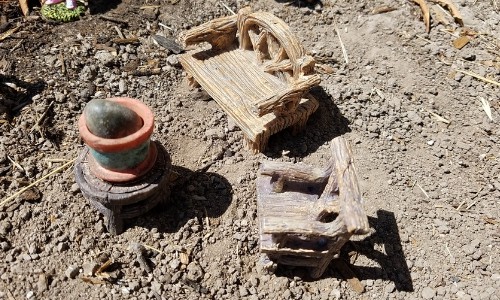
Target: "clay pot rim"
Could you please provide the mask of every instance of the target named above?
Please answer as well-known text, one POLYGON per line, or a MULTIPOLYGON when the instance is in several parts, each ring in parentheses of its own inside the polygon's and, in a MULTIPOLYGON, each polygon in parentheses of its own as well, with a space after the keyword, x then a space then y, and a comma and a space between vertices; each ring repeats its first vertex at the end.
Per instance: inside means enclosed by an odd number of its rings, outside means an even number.
POLYGON ((121 104, 137 113, 143 119, 143 125, 139 130, 132 134, 121 138, 113 139, 102 138, 91 133, 87 127, 85 118, 83 112, 80 118, 78 124, 80 135, 85 143, 91 148, 100 152, 108 153, 111 152, 120 152, 135 148, 149 140, 154 128, 154 116, 150 108, 140 101, 136 99, 125 97, 116 97, 105 99, 121 104))

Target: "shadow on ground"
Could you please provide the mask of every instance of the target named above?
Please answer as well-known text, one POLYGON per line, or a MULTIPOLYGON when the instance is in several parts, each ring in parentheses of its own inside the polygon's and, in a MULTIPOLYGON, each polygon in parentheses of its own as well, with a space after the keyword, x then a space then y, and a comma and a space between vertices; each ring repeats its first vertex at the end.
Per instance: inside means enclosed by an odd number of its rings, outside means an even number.
POLYGON ((46 84, 44 81, 40 80, 33 82, 29 82, 21 80, 14 76, 0 74, 0 113, 6 113, 11 118, 21 111, 22 108, 31 103, 34 96, 41 93, 46 88, 46 84))
MULTIPOLYGON (((396 290, 409 292, 413 291, 413 285, 410 272, 401 246, 401 241, 394 213, 383 210, 378 210, 376 218, 369 217, 369 223, 371 228, 376 229, 373 234, 361 241, 351 241, 346 243, 343 248, 339 259, 340 263, 334 260, 322 276, 324 278, 332 277, 347 280, 355 278, 362 280, 370 279, 375 280, 379 279, 394 282, 396 290), (380 267, 362 266, 354 265, 350 263, 352 254, 364 256, 371 260, 380 267), (375 245, 379 245, 385 250, 385 254, 375 249, 375 245), (336 267, 340 265, 346 266, 341 269, 336 267)), ((305 280, 310 280, 307 269, 302 267, 292 267, 279 265, 275 274, 292 278, 296 276, 303 278, 305 280)))
POLYGON ((315 5, 318 4, 323 5, 321 0, 311 0, 307 1, 303 0, 275 0, 276 2, 281 3, 288 5, 292 5, 298 7, 307 7, 311 9, 314 9, 315 5))
POLYGON ((310 117, 303 131, 295 135, 290 128, 271 136, 265 155, 274 158, 281 157, 283 151, 289 151, 288 157, 304 157, 316 151, 319 147, 337 137, 351 131, 349 127, 349 120, 342 115, 339 109, 334 103, 331 96, 320 86, 311 89, 310 93, 319 101, 319 107, 315 113, 310 117))
POLYGON ((231 186, 225 177, 215 173, 207 172, 197 172, 178 166, 173 166, 172 173, 174 178, 170 187, 172 192, 168 201, 164 203, 160 204, 144 215, 134 219, 126 220, 125 227, 138 226, 150 229, 155 228, 160 232, 172 233, 177 232, 185 225, 187 221, 193 218, 198 218, 200 224, 204 224, 205 217, 214 218, 221 216, 228 208, 232 200, 233 191, 231 186))
POLYGON ((95 0, 93 1, 89 1, 88 5, 90 13, 91 14, 93 15, 98 14, 102 14, 116 8, 122 1, 120 0, 95 0))

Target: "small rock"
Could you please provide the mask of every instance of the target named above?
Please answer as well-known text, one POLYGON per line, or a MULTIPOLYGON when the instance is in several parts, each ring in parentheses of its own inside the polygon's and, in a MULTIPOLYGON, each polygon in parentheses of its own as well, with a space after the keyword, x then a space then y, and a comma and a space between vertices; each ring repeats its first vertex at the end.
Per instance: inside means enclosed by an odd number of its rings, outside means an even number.
POLYGON ((94 275, 96 270, 97 270, 99 266, 97 263, 93 262, 87 262, 82 265, 83 273, 83 274, 88 276, 92 276, 94 275))
POLYGON ((430 146, 433 146, 435 142, 434 140, 430 140, 428 142, 427 140, 427 144, 430 146))
POLYGON ((126 81, 124 79, 120 79, 118 87, 119 87, 119 91, 120 93, 124 93, 127 92, 128 89, 126 81))
POLYGON ((128 288, 132 291, 138 291, 140 287, 140 285, 139 281, 131 281, 130 283, 129 281, 128 288))
POLYGON ((77 194, 80 190, 80 188, 78 184, 76 183, 74 183, 70 188, 70 192, 73 194, 77 194))
POLYGON ((413 123, 418 125, 422 125, 423 123, 423 119, 416 113, 418 112, 412 111, 408 111, 407 114, 408 119, 413 123))
POLYGON ((65 274, 68 278, 72 279, 76 278, 76 277, 79 273, 80 268, 72 265, 70 266, 69 266, 65 272, 65 274))
POLYGON ((170 268, 173 268, 171 269, 176 270, 180 265, 180 260, 175 258, 171 260, 169 266, 170 264, 170 268))
POLYGON ((57 251, 59 252, 63 252, 69 249, 69 247, 67 243, 66 242, 62 242, 58 244, 57 247, 57 251))
POLYGON ((435 290, 429 287, 425 287, 422 291, 422 293, 421 294, 424 299, 432 299, 435 295, 436 294, 435 290))
POLYGON ((495 281, 500 281, 500 275, 499 273, 495 273, 491 275, 491 279, 495 281))
POLYGON ((187 267, 187 279, 197 282, 198 281, 203 277, 203 271, 199 265, 195 262, 191 262, 187 267))
POLYGON ((99 62, 105 66, 111 66, 114 62, 114 56, 110 53, 107 51, 99 51, 95 54, 94 58, 98 60, 99 62))
POLYGON ((330 293, 331 299, 336 299, 334 300, 340 299, 341 295, 341 293, 339 289, 332 289, 330 293))
POLYGON ((37 282, 37 288, 39 293, 43 293, 42 292, 47 290, 48 288, 48 282, 47 277, 46 275, 42 273, 43 274, 39 274, 39 278, 37 282))
POLYGON ((179 59, 178 61, 177 55, 169 55, 167 58, 167 63, 170 65, 175 67, 180 66, 179 59))
POLYGON ((34 296, 34 292, 32 291, 28 291, 26 295, 26 298, 29 299, 33 298, 34 296))
POLYGON ((389 282, 389 283, 385 288, 385 292, 387 293, 391 293, 395 290, 395 286, 394 282, 389 282))

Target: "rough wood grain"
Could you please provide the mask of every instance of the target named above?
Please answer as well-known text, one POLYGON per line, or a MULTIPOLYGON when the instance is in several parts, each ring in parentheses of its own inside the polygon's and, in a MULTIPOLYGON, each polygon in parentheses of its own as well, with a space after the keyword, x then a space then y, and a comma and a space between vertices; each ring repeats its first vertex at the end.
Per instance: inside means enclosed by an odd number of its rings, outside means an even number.
POLYGON ((181 34, 180 39, 185 46, 204 42, 210 43, 212 47, 196 49, 180 56, 179 60, 188 74, 192 84, 197 83, 208 92, 211 96, 236 123, 242 130, 245 136, 247 145, 255 152, 264 151, 270 135, 294 125, 294 132, 303 128, 309 117, 318 107, 318 103, 308 92, 312 86, 319 84, 320 78, 314 71, 314 60, 305 54, 304 50, 285 23, 271 14, 259 12, 253 13, 246 9, 240 11, 237 15, 216 19, 201 25, 181 34))
POLYGON ((76 180, 85 198, 100 212, 105 216, 107 228, 110 233, 114 235, 119 234, 123 231, 123 220, 136 217, 145 213, 154 207, 161 201, 167 201, 170 194, 170 189, 168 185, 168 175, 170 174, 171 164, 170 158, 164 147, 160 144, 155 142, 158 152, 157 159, 154 167, 146 174, 134 182, 122 183, 109 183, 98 178, 91 173, 89 166, 89 160, 92 159, 87 147, 83 150, 75 164, 75 174, 76 180))
POLYGON ((331 153, 332 157, 328 165, 323 169, 303 164, 295 164, 276 162, 266 162, 261 165, 257 179, 257 198, 261 252, 267 254, 269 258, 279 263, 311 267, 311 277, 320 277, 331 261, 339 253, 341 248, 353 234, 365 234, 368 230, 368 221, 363 209, 361 196, 353 163, 351 150, 345 139, 337 136, 331 143, 331 153))

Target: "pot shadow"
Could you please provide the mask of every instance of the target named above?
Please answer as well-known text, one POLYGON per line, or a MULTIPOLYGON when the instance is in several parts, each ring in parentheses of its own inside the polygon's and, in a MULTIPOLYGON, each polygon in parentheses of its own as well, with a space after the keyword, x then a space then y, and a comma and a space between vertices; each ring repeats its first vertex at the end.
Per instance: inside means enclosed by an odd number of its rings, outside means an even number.
MULTIPOLYGON (((401 244, 397 223, 393 212, 378 209, 376 218, 372 217, 368 217, 369 223, 371 228, 375 229, 375 232, 366 238, 360 241, 350 241, 345 244, 341 251, 340 256, 337 260, 341 260, 340 263, 335 260, 333 260, 321 278, 327 278, 332 277, 347 280, 355 277, 361 280, 365 280, 370 279, 374 280, 379 279, 386 281, 392 281, 395 285, 395 290, 410 292, 414 290, 411 276, 401 244), (350 253, 355 253, 366 257, 380 267, 354 265, 350 263, 350 253), (384 253, 375 249, 375 245, 383 245, 384 253), (347 266, 344 270, 338 269, 339 265, 347 266)), ((276 275, 292 278, 297 275, 305 280, 312 280, 308 275, 308 270, 304 267, 292 267, 279 265, 276 271, 276 275)))
POLYGON ((89 11, 91 15, 102 14, 114 9, 123 1, 119 0, 95 0, 93 1, 89 1, 88 5, 89 11))
POLYGON ((138 226, 151 229, 156 228, 158 232, 169 233, 177 232, 191 219, 198 218, 200 224, 204 224, 205 217, 214 218, 221 216, 227 209, 231 203, 233 194, 232 187, 225 177, 218 174, 209 172, 193 171, 180 166, 172 166, 171 177, 174 177, 170 184, 170 198, 162 202, 145 214, 134 219, 129 220, 125 220, 125 227, 138 226))
POLYGON ((312 88, 310 92, 313 96, 319 102, 319 106, 316 112, 311 115, 304 129, 299 133, 294 135, 290 127, 270 137, 268 146, 264 153, 267 157, 277 158, 281 157, 283 151, 289 151, 288 157, 304 157, 316 151, 320 146, 336 137, 351 131, 349 127, 349 120, 342 115, 339 109, 334 103, 331 96, 320 85, 312 88))

